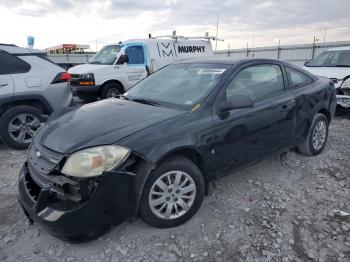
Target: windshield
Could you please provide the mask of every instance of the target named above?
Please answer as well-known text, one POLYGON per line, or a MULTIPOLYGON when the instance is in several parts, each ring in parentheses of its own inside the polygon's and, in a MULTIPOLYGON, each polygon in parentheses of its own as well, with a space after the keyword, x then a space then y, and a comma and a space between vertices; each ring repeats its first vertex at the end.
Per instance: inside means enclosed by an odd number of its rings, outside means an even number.
POLYGON ((204 98, 223 76, 225 72, 230 66, 223 64, 203 64, 185 63, 183 64, 174 64, 166 67, 158 71, 137 84, 125 94, 125 98, 132 100, 145 100, 163 106, 175 107, 182 109, 189 109, 196 105, 200 100, 204 98))
POLYGON ((321 54, 310 62, 307 66, 312 67, 338 67, 336 66, 343 67, 350 67, 350 51, 326 51, 321 54))
POLYGON ((107 65, 113 64, 118 54, 123 46, 121 45, 107 45, 109 46, 105 46, 100 50, 90 59, 89 63, 92 64, 109 64, 107 65))

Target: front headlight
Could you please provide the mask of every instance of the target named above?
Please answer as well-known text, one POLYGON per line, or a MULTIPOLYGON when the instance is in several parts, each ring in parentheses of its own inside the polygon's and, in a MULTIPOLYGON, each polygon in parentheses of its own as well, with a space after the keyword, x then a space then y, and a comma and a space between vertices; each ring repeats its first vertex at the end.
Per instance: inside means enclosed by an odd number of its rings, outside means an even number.
POLYGON ((348 78, 342 82, 341 87, 339 88, 346 89, 350 89, 350 77, 348 78))
POLYGON ((87 73, 85 74, 80 74, 79 77, 81 79, 87 80, 90 79, 94 79, 94 74, 92 73, 87 73))
POLYGON ((63 167, 61 171, 64 174, 69 176, 86 178, 87 177, 92 177, 101 175, 104 171, 108 171, 116 167, 120 164, 124 162, 130 154, 130 150, 126 148, 120 146, 112 145, 103 146, 88 148, 77 152, 71 155, 66 162, 63 167))

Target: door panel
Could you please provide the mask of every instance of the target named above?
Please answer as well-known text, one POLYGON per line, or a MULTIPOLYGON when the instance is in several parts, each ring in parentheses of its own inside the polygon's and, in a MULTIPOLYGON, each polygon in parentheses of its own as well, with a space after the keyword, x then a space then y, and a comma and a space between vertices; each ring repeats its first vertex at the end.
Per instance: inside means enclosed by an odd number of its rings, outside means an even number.
POLYGON ((10 75, 0 75, 0 98, 3 97, 8 97, 13 96, 14 90, 14 85, 13 80, 10 75))
POLYGON ((215 148, 216 169, 225 172, 229 172, 237 169, 242 166, 259 159, 263 156, 280 148, 290 144, 294 132, 295 122, 295 99, 285 91, 283 81, 282 72, 276 65, 272 65, 272 69, 260 67, 255 71, 250 69, 245 71, 242 69, 242 74, 238 73, 228 84, 220 99, 226 100, 231 94, 236 94, 248 96, 255 101, 255 105, 251 108, 239 109, 231 110, 230 112, 218 113, 213 107, 213 117, 215 132, 217 138, 215 148), (267 70, 277 70, 276 77, 273 71, 263 74, 267 70), (246 72, 250 70, 249 74, 246 72))
POLYGON ((129 61, 127 64, 127 69, 126 67, 127 75, 127 80, 129 84, 129 87, 131 87, 140 81, 144 78, 147 77, 147 72, 146 68, 147 62, 147 57, 145 51, 145 47, 142 45, 129 45, 125 50, 125 54, 129 57, 129 61))
POLYGON ((225 172, 234 170, 251 162, 255 161, 263 156, 280 148, 290 144, 292 135, 294 131, 295 121, 295 107, 291 106, 287 108, 283 106, 293 99, 281 96, 255 104, 254 108, 248 109, 237 109, 220 116, 215 114, 213 118, 217 140, 215 146, 215 154, 217 169, 225 172))
POLYGON ((27 85, 25 79, 28 75, 28 73, 31 69, 30 64, 18 57, 1 50, 0 51, 0 76, 1 78, 0 95, 5 95, 10 93, 14 94, 22 91, 26 91, 27 85))
POLYGON ((131 87, 146 77, 147 77, 147 73, 146 68, 144 65, 134 65, 132 66, 128 65, 126 70, 127 72, 127 81, 129 82, 129 86, 131 87))

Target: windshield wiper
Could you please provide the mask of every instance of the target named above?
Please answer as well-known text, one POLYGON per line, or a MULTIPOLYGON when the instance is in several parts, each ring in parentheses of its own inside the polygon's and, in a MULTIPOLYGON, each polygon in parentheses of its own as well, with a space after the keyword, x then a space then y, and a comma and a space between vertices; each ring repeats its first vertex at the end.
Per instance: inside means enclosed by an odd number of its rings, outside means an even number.
POLYGON ((350 67, 350 65, 344 65, 339 64, 339 65, 334 66, 336 67, 350 67))
POLYGON ((138 99, 134 98, 136 99, 131 99, 132 101, 145 104, 156 106, 160 106, 160 105, 159 103, 144 99, 138 99))
POLYGON ((96 60, 92 61, 90 61, 89 64, 101 64, 101 62, 96 60))

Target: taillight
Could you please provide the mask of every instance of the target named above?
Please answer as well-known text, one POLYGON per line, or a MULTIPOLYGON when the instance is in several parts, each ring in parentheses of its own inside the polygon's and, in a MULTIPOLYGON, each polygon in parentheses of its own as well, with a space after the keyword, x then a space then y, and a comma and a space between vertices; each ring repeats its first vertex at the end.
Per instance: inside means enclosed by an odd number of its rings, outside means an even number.
POLYGON ((58 83, 67 82, 71 79, 72 75, 70 73, 64 72, 60 72, 62 73, 58 73, 51 83, 52 84, 58 83))
POLYGON ((69 73, 65 72, 61 74, 60 80, 65 81, 69 81, 71 79, 72 75, 69 73))

